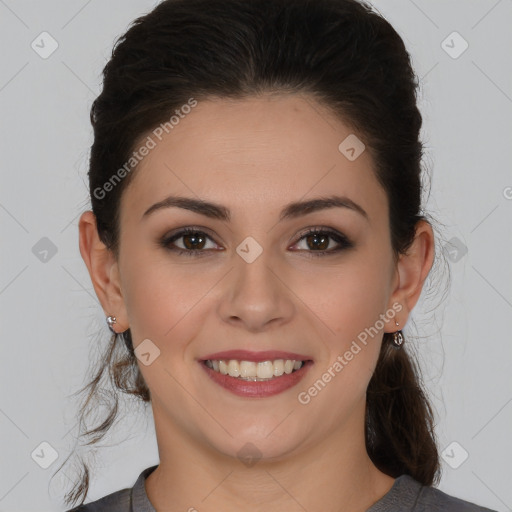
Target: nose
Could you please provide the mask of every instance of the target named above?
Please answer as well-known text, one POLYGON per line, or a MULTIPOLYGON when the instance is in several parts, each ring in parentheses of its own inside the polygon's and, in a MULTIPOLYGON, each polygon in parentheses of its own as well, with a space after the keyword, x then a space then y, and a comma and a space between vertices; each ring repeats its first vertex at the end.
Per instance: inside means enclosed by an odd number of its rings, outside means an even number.
POLYGON ((224 322, 239 326, 250 332, 257 332, 266 330, 271 325, 275 326, 287 324, 292 318, 295 311, 293 299, 294 294, 286 283, 286 277, 283 272, 269 261, 265 249, 257 259, 249 263, 237 255, 234 261, 234 267, 222 282, 223 290, 218 312, 224 322))

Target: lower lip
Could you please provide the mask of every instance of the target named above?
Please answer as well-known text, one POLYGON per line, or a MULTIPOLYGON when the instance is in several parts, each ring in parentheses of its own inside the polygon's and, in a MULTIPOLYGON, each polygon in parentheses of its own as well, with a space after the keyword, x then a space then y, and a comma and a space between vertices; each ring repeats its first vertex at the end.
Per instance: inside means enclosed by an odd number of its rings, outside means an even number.
POLYGON ((198 362, 212 380, 229 391, 239 396, 245 397, 262 398, 276 395, 296 385, 305 375, 309 368, 314 363, 309 360, 304 362, 301 368, 289 374, 285 374, 267 381, 248 381, 222 374, 211 369, 202 361, 198 362))

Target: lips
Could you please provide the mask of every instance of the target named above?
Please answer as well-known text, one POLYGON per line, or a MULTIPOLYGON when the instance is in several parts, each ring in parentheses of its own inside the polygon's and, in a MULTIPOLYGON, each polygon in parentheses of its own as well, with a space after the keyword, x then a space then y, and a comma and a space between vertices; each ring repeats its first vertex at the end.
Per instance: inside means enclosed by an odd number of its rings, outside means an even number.
POLYGON ((197 361, 212 381, 234 394, 242 397, 263 398, 278 394, 296 385, 305 375, 313 363, 312 359, 307 355, 290 352, 278 351, 264 351, 256 352, 244 350, 232 350, 208 354, 197 361), (249 366, 255 365, 260 366, 271 362, 275 364, 278 360, 281 367, 283 361, 292 361, 297 362, 293 369, 289 368, 283 372, 275 371, 273 376, 268 378, 244 378, 235 371, 233 376, 219 370, 218 365, 219 361, 226 362, 236 362, 238 368, 238 362, 243 361, 249 366))

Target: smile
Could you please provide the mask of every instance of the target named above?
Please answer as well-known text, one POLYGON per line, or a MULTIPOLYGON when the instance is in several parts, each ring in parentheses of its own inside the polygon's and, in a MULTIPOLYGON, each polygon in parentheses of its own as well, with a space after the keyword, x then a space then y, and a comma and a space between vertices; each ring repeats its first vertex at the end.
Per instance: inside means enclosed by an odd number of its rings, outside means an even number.
POLYGON ((198 361, 201 367, 212 381, 233 394, 246 398, 264 398, 279 394, 291 388, 299 383, 313 364, 313 360, 301 355, 276 351, 268 352, 229 351, 210 355, 198 361))
POLYGON ((284 374, 290 374, 302 367, 304 361, 299 361, 288 359, 279 359, 257 362, 251 361, 230 359, 232 360, 206 360, 205 365, 214 371, 224 375, 248 381, 266 381, 271 380, 284 374))

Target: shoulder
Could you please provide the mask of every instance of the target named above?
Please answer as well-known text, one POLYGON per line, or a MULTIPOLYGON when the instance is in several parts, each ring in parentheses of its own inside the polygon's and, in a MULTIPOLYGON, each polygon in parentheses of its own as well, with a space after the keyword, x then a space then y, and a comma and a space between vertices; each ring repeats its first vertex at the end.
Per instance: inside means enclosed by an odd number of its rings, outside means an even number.
POLYGON ((408 489, 413 492, 409 495, 414 498, 411 503, 412 507, 410 508, 411 512, 434 512, 438 511, 449 512, 496 512, 496 511, 448 494, 434 487, 425 486, 418 482, 408 475, 403 475, 400 477, 401 483, 401 488, 405 491, 408 489))
POLYGON ((490 509, 468 501, 449 495, 442 491, 433 487, 421 486, 421 488, 416 506, 413 512, 442 511, 467 512, 497 512, 490 509))
POLYGON ((134 512, 155 512, 155 511, 148 499, 145 490, 145 479, 159 465, 154 465, 143 470, 139 475, 133 487, 119 490, 92 502, 78 506, 65 512, 134 512))
POLYGON ((131 512, 131 489, 128 488, 117 491, 92 502, 79 506, 65 512, 131 512))

